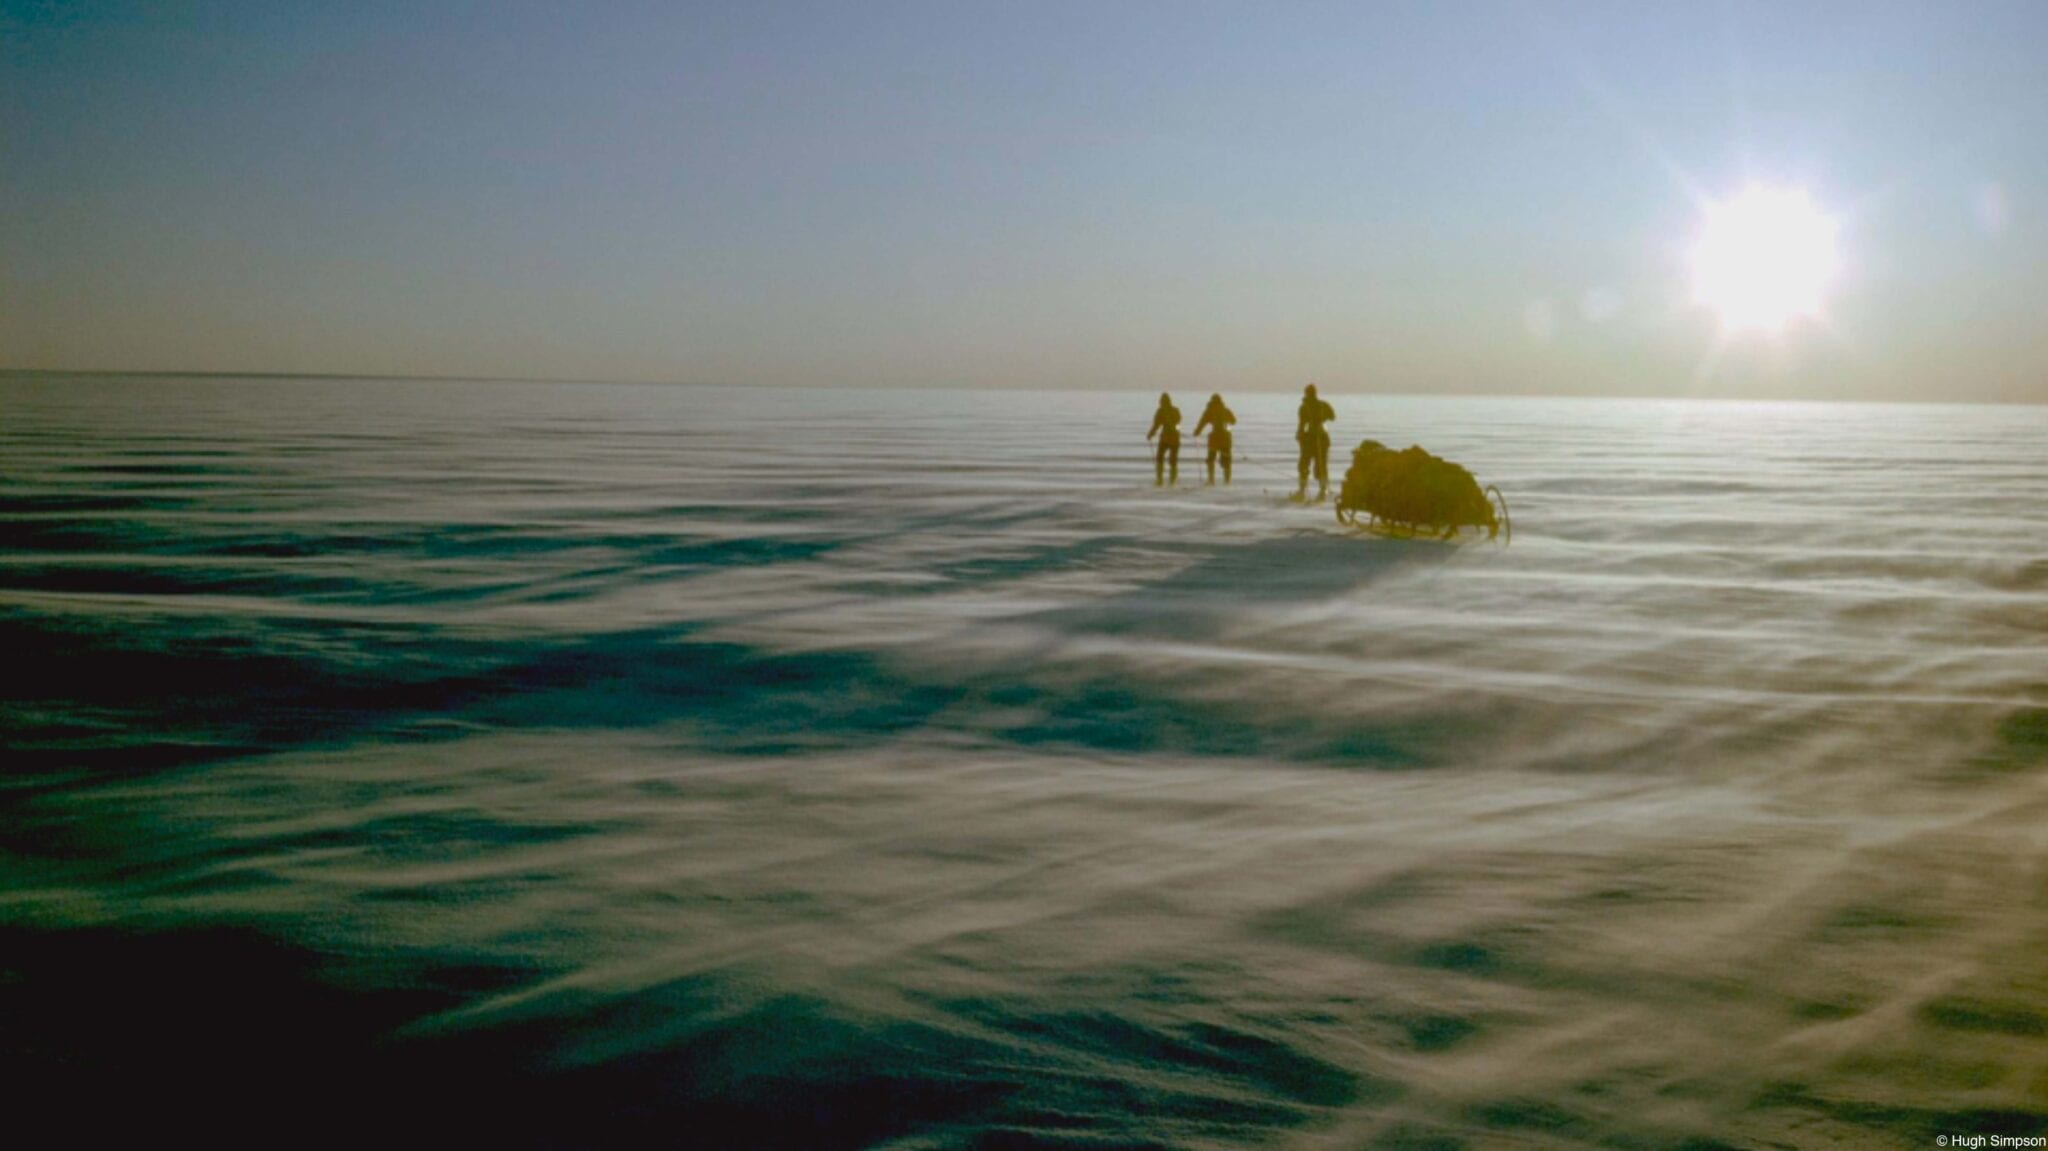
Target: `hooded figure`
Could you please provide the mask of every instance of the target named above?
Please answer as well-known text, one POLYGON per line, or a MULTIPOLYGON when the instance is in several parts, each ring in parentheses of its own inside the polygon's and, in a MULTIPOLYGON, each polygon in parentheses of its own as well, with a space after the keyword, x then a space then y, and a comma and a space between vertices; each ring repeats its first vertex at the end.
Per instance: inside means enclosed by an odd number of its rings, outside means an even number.
POLYGON ((1219 455, 1222 463, 1224 482, 1227 486, 1231 481, 1232 459, 1232 437, 1231 428, 1235 421, 1234 413, 1227 407, 1220 394, 1213 394, 1194 428, 1194 435, 1201 436, 1206 428, 1209 432, 1206 463, 1207 483, 1214 485, 1219 455))
POLYGON ((1297 441, 1300 445, 1298 497, 1305 498, 1308 479, 1312 469, 1318 484, 1318 501, 1327 495, 1330 440, 1325 424, 1335 419, 1334 408, 1318 398, 1315 385, 1311 383, 1305 388, 1304 397, 1298 411, 1297 441))
POLYGON ((1149 443, 1156 437, 1158 444, 1155 456, 1155 485, 1160 486, 1170 482, 1177 484, 1181 413, 1172 403, 1169 393, 1162 393, 1159 405, 1147 437, 1149 443))

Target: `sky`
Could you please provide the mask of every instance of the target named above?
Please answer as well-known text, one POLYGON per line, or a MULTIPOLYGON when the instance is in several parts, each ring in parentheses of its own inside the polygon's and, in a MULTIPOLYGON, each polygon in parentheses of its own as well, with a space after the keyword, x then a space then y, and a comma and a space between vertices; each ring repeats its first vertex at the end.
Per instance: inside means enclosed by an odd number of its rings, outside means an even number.
POLYGON ((1890 3, 944 3, 28 3, 0 0, 0 367, 635 380, 725 384, 1233 390, 1582 394, 2048 402, 2048 3, 1890 3), (1772 333, 1729 333, 1695 298, 1686 270, 1703 205, 1755 183, 1802 189, 1838 221, 1839 268, 1820 316, 1772 333))

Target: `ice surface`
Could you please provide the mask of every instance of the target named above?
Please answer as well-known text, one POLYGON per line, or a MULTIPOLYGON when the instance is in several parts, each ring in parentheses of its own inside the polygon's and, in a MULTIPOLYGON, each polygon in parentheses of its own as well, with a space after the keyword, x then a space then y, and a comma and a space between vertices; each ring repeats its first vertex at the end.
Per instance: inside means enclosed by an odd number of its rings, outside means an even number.
POLYGON ((101 1081, 130 1097, 197 1091, 177 1037, 201 1029, 245 1046, 224 1073, 254 1109, 327 1106, 350 1090, 356 1119, 418 1108, 499 1140, 748 1146, 1928 1147, 1936 1134, 2041 1132, 2048 1107, 2048 409, 1334 396, 1336 466, 1360 438, 1425 445, 1508 493, 1514 546, 1386 540, 1340 531, 1327 507, 1291 506, 1293 396, 1237 396, 1237 485, 1205 489, 1192 436, 1176 490, 1151 486, 1148 395, 738 390, 407 382, 46 379, 0 382, 0 628, 6 651, 0 895, 0 1046, 29 1088, 101 1081))

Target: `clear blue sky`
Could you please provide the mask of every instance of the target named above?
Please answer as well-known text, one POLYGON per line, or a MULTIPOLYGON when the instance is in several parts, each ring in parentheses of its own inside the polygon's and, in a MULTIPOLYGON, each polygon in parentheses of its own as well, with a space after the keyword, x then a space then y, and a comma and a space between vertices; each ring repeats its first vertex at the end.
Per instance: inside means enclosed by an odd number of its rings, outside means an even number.
POLYGON ((1528 392, 2048 400, 2048 4, 1735 3, 1063 4, 0 3, 0 366, 606 378, 728 383, 1182 388, 1528 392), (1717 321, 1689 303, 1683 260, 1698 192, 1722 195, 1753 179, 1801 185, 1843 218, 1843 267, 1827 324, 1716 348, 1717 321))

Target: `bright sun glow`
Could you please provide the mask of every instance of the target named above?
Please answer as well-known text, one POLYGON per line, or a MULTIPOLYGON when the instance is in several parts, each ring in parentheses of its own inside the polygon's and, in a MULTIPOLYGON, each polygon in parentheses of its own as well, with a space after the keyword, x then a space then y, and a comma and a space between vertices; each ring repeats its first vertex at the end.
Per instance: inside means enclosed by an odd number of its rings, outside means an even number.
POLYGON ((1822 214, 1803 191, 1752 186, 1730 200, 1708 205, 1691 263, 1696 301, 1716 311, 1726 331, 1779 331, 1796 318, 1819 316, 1824 293, 1837 271, 1836 222, 1822 214))

